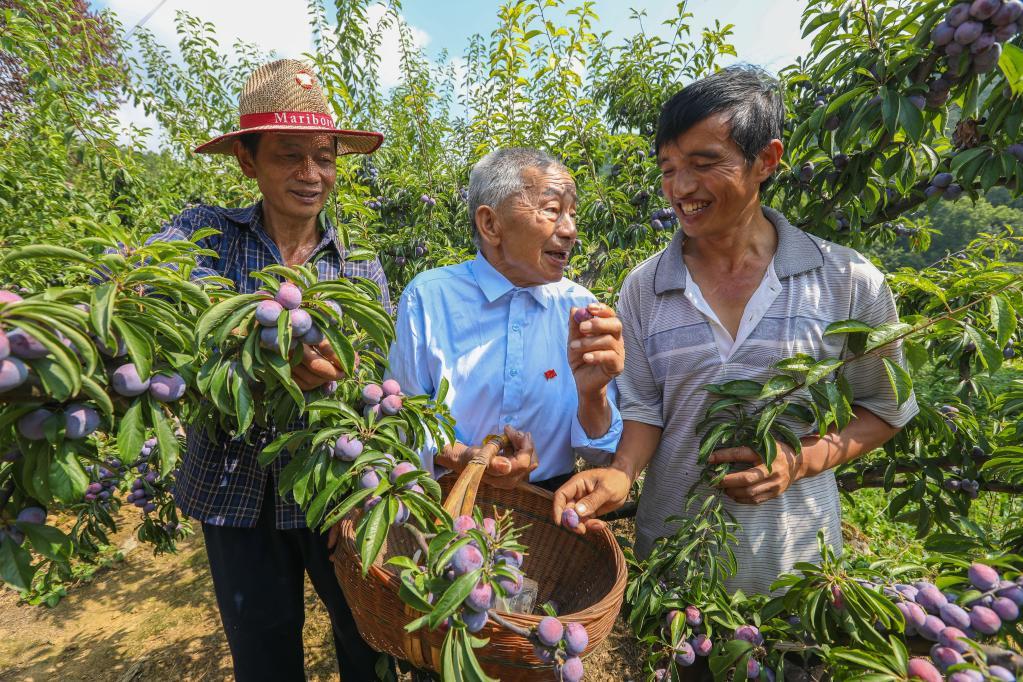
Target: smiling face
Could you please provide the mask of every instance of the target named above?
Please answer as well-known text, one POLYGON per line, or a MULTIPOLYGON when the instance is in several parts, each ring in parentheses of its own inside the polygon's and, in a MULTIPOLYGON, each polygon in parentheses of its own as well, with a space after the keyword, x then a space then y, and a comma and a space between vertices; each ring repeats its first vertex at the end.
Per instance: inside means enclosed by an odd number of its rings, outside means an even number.
POLYGON ((498 207, 480 206, 476 213, 476 221, 484 257, 515 286, 524 287, 556 282, 562 278, 577 237, 576 222, 576 188, 573 179, 565 169, 554 165, 544 168, 528 168, 522 172, 523 190, 503 201, 498 207))
POLYGON ((262 133, 255 157, 239 142, 235 142, 235 152, 245 176, 256 179, 263 197, 265 209, 272 215, 278 215, 290 220, 316 219, 336 181, 336 152, 334 136, 323 134, 262 133))
POLYGON ((718 113, 701 120, 672 141, 662 146, 658 153, 658 163, 662 173, 662 188, 665 199, 669 201, 679 218, 680 225, 687 237, 697 237, 721 235, 738 226, 745 225, 760 211, 759 185, 774 172, 782 155, 781 141, 772 140, 752 164, 748 164, 740 148, 731 138, 728 113, 718 113))

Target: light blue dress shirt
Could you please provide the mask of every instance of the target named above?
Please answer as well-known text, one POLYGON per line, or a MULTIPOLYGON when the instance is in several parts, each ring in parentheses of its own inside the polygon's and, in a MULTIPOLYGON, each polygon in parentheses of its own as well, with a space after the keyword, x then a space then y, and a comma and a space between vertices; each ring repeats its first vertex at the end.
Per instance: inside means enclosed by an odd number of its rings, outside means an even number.
MULTIPOLYGON (((582 307, 596 300, 589 290, 565 278, 555 283, 531 287, 516 287, 479 254, 473 260, 428 271, 417 276, 404 290, 398 306, 396 338, 389 355, 389 375, 398 381, 405 393, 435 395, 443 377, 450 382, 446 400, 455 421, 456 438, 464 444, 478 446, 487 435, 502 433, 505 424, 532 434, 539 463, 529 478, 537 482, 573 471, 576 453, 597 465, 609 461, 621 435, 622 421, 616 405, 616 390, 612 381, 607 390, 613 418, 607 434, 590 440, 577 418, 578 401, 576 387, 567 356, 570 307, 582 307)), ((422 454, 424 468, 432 473, 436 447, 428 447, 422 454)))

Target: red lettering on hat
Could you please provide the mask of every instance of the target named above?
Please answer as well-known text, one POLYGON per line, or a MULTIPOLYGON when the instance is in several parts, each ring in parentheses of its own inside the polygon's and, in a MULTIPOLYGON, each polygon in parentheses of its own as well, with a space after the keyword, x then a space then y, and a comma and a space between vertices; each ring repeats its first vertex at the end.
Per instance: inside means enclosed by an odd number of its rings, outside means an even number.
POLYGON ((298 85, 304 89, 312 89, 316 83, 315 76, 310 72, 306 70, 301 70, 295 73, 295 79, 298 85))

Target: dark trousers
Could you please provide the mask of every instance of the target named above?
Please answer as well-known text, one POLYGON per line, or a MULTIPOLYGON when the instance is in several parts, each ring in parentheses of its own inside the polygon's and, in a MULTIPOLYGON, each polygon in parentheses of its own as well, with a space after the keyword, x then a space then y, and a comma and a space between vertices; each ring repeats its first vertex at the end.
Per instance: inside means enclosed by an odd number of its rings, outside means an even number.
MULTIPOLYGON (((268 485, 256 528, 229 528, 203 524, 204 537, 220 615, 233 659, 235 679, 239 682, 274 681, 305 681, 302 631, 305 617, 304 578, 306 574, 330 615, 340 675, 347 682, 377 681, 376 666, 382 656, 362 640, 333 570, 326 536, 309 529, 278 530, 275 526, 274 493, 268 485)), ((393 670, 393 662, 385 659, 387 669, 393 670)))

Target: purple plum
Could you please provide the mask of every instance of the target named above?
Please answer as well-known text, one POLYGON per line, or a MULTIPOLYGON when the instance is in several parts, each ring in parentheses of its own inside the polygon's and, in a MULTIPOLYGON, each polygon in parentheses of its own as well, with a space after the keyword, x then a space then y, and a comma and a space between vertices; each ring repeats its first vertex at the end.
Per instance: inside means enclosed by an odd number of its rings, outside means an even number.
POLYGON ((677 664, 684 667, 690 666, 695 662, 696 654, 691 644, 687 641, 683 640, 674 650, 674 659, 677 664))
POLYGON ((992 17, 998 11, 1001 6, 1001 0, 974 0, 970 5, 969 13, 973 17, 982 21, 992 17))
POLYGON ((388 395, 380 402, 381 410, 385 416, 393 416, 399 413, 402 408, 403 403, 402 398, 396 395, 388 395))
POLYGON ((464 545, 457 550, 452 558, 450 566, 454 571, 456 576, 461 576, 481 568, 483 563, 483 556, 479 549, 471 545, 464 545))
POLYGON ((903 616, 907 626, 918 630, 924 623, 927 617, 926 613, 921 606, 913 602, 898 602, 896 606, 903 616))
POLYGON ((937 641, 940 632, 948 626, 938 617, 933 615, 928 615, 922 625, 918 627, 919 634, 930 641, 937 641))
POLYGON ((1010 25, 1016 23, 1023 13, 1023 3, 1019 0, 1006 0, 991 18, 991 23, 998 27, 1010 25))
POLYGON ((592 314, 587 308, 583 307, 575 310, 573 317, 574 321, 578 324, 593 318, 592 314))
POLYGON ((11 291, 4 289, 0 289, 0 304, 13 303, 22 301, 23 299, 21 296, 11 291))
POLYGON ((150 394, 156 401, 167 403, 174 402, 180 399, 184 396, 187 386, 180 374, 173 372, 171 373, 165 373, 155 374, 151 377, 149 389, 150 394))
POLYGON ((931 613, 937 614, 942 606, 948 603, 947 597, 939 590, 935 587, 927 585, 919 589, 915 601, 926 610, 931 613))
POLYGON ((111 376, 111 384, 114 391, 122 396, 129 397, 133 397, 141 394, 148 390, 150 383, 149 378, 143 381, 140 376, 136 367, 133 363, 127 363, 115 369, 111 376))
POLYGON ((359 457, 363 451, 364 447, 363 443, 356 438, 348 435, 342 435, 336 441, 333 450, 334 457, 343 461, 353 461, 359 457))
POLYGON ((576 656, 581 655, 589 643, 589 636, 584 624, 577 622, 570 622, 565 626, 564 639, 566 652, 571 656, 576 656))
POLYGON ((363 473, 360 479, 360 488, 367 489, 374 489, 380 484, 380 479, 376 471, 370 469, 363 473))
POLYGON ((520 552, 513 550, 501 549, 497 554, 497 560, 515 568, 520 568, 524 559, 520 552))
POLYGON ((684 610, 686 622, 690 627, 696 627, 702 624, 702 612, 695 606, 689 605, 684 610))
POLYGON ((21 436, 28 440, 41 440, 45 439, 44 423, 52 416, 52 412, 44 408, 38 408, 20 417, 17 423, 17 429, 21 436))
POLYGON ((361 393, 363 402, 369 405, 375 405, 381 402, 384 394, 381 386, 377 384, 368 384, 363 388, 361 393))
POLYGON ((465 535, 469 531, 477 528, 475 521, 470 515, 460 515, 454 519, 453 526, 453 530, 460 535, 465 535))
POLYGON ((930 653, 932 659, 937 666, 942 671, 946 671, 950 666, 965 662, 960 653, 951 648, 942 646, 938 643, 931 648, 930 653))
POLYGON ((1002 625, 1001 620, 997 613, 993 610, 985 606, 978 605, 973 607, 970 612, 971 627, 981 633, 988 635, 992 635, 998 632, 1002 625))
POLYGON ((999 585, 1000 577, 997 571, 991 567, 980 563, 974 562, 968 570, 968 577, 971 584, 979 590, 984 591, 992 590, 999 585))
POLYGON ((941 631, 937 640, 939 645, 952 649, 960 653, 964 653, 970 648, 968 644, 961 639, 967 637, 963 631, 958 628, 949 626, 941 631))
POLYGON ((47 514, 45 509, 39 506, 29 506, 22 509, 17 515, 16 519, 18 522, 41 525, 45 523, 47 514))
POLYGON ((935 26, 931 33, 931 39, 934 45, 940 47, 949 44, 954 39, 955 27, 943 21, 935 26))
POLYGON ((1001 666, 991 665, 988 669, 988 674, 995 679, 1005 682, 1016 682, 1016 677, 1007 669, 1001 666))
POLYGON ((909 679, 918 679, 924 682, 943 682, 942 674, 937 670, 931 662, 923 658, 913 658, 908 662, 907 672, 909 679))
POLYGON ((287 310, 294 310, 298 308, 302 301, 302 291, 294 284, 290 282, 283 282, 276 295, 274 300, 287 310))
POLYGON ((509 578, 505 576, 499 576, 496 581, 498 586, 502 588, 507 596, 512 597, 516 596, 521 592, 523 584, 523 576, 517 571, 515 571, 515 578, 509 578))
POLYGON ((747 679, 757 679, 760 674, 761 668, 760 663, 755 659, 751 658, 747 660, 747 671, 746 675, 747 679))
POLYGON ((400 476, 416 471, 417 467, 413 464, 408 462, 401 462, 394 467, 390 473, 389 478, 390 482, 394 484, 400 476))
POLYGON ((705 634, 700 634, 691 640, 691 643, 695 652, 699 656, 704 657, 709 655, 713 648, 713 641, 705 634))
POLYGON ((264 327, 276 327, 278 319, 283 311, 283 306, 275 300, 263 300, 256 305, 255 318, 258 324, 264 327))
POLYGON ((562 511, 561 524, 571 529, 575 529, 579 526, 580 520, 578 514, 574 508, 567 508, 562 511))
POLYGON ((535 644, 533 650, 536 657, 542 664, 549 665, 555 663, 556 659, 553 650, 540 644, 535 644))
POLYGON ((404 503, 399 501, 398 506, 392 526, 393 525, 402 525, 408 521, 410 516, 410 511, 404 503))
POLYGON ((381 387, 384 396, 397 396, 401 394, 401 386, 395 379, 388 379, 382 382, 381 387))
MULTIPOLYGON (((496 522, 492 517, 487 517, 483 519, 483 529, 486 534, 493 538, 496 538, 497 530, 496 522)), ((419 492, 423 492, 421 488, 419 492)))
POLYGON ((8 357, 0 361, 0 393, 19 386, 27 380, 28 372, 28 368, 22 360, 16 357, 8 357))
POLYGON ((24 330, 16 328, 7 333, 7 339, 10 349, 9 353, 18 358, 25 359, 38 359, 46 356, 50 353, 43 344, 24 330))
POLYGON ((474 611, 485 611, 493 606, 493 602, 494 598, 493 589, 489 583, 484 581, 479 581, 466 598, 464 603, 466 607, 474 611))
POLYGON ((961 607, 956 604, 949 603, 942 606, 939 610, 939 615, 946 625, 962 629, 970 626, 970 618, 968 613, 961 607))
POLYGON ((954 39, 956 43, 965 46, 970 44, 980 37, 983 32, 983 23, 976 21, 967 21, 956 28, 954 39))
POLYGON ((64 413, 65 436, 70 439, 81 439, 94 432, 101 422, 99 413, 94 409, 86 405, 76 403, 68 405, 64 413))
POLYGON ((311 330, 313 323, 311 315, 306 311, 302 309, 296 309, 289 312, 293 337, 302 337, 311 330))
POLYGON ((1005 597, 996 597, 992 603, 991 608, 998 616, 1002 621, 1014 622, 1019 618, 1020 612, 1019 607, 1011 600, 1005 597))
POLYGON ((1006 581, 1007 585, 997 591, 997 596, 1006 598, 1010 600, 1018 606, 1023 607, 1023 588, 1008 581, 1006 581))
POLYGON ((759 646, 763 644, 764 640, 763 636, 757 627, 752 625, 742 625, 734 631, 734 639, 743 640, 755 645, 755 646, 759 646))
MULTIPOLYGON (((312 324, 306 333, 302 335, 301 340, 304 345, 316 346, 323 342, 326 337, 323 331, 314 324, 312 324)), ((336 388, 336 382, 330 382, 335 384, 334 389, 327 391, 331 394, 336 388)))
POLYGON ((564 635, 564 627, 558 619, 551 616, 546 616, 541 620, 537 626, 536 631, 537 638, 542 644, 552 647, 557 645, 564 635))
POLYGON ((560 682, 580 682, 584 674, 584 668, 581 659, 575 656, 568 658, 561 664, 557 668, 558 678, 560 682))

